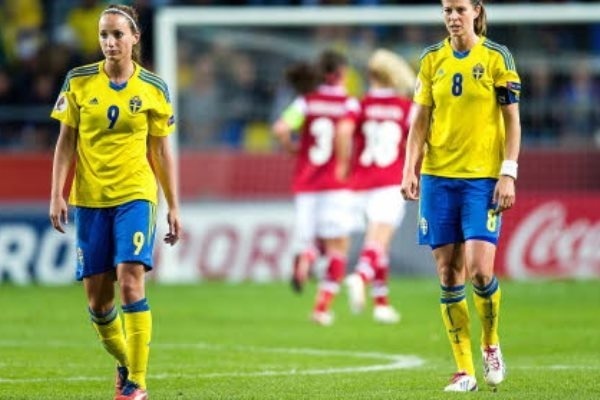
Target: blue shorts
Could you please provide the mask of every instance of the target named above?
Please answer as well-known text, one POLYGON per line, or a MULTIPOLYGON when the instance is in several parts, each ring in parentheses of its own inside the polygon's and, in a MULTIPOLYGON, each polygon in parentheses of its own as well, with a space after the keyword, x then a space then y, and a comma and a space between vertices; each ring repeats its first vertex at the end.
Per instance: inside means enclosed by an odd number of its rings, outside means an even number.
POLYGON ((459 243, 469 240, 482 240, 497 244, 501 226, 501 216, 495 213, 496 206, 493 202, 493 194, 497 180, 489 178, 470 179, 447 178, 428 175, 422 175, 420 187, 419 222, 418 238, 419 244, 431 246, 433 249, 451 243, 459 243))
POLYGON ((77 258, 76 279, 81 280, 85 277, 106 272, 125 262, 142 263, 148 270, 152 268, 152 260, 155 232, 155 222, 156 206, 150 202, 145 200, 136 200, 115 207, 99 208, 75 207, 77 258))

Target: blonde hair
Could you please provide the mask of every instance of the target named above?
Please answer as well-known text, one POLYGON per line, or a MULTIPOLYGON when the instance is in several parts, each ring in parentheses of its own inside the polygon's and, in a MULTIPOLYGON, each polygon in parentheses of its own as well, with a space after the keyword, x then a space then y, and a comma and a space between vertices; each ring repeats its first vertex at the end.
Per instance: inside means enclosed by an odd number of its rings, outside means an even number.
POLYGON ((416 79, 416 75, 414 70, 402 56, 390 51, 382 48, 376 50, 369 59, 368 66, 368 72, 373 79, 385 87, 391 87, 397 90, 400 94, 409 95, 413 89, 416 79))
POLYGON ((483 0, 471 0, 473 7, 480 6, 480 11, 479 16, 475 19, 474 24, 474 29, 475 33, 479 36, 485 36, 487 33, 487 17, 485 8, 483 4, 483 0))

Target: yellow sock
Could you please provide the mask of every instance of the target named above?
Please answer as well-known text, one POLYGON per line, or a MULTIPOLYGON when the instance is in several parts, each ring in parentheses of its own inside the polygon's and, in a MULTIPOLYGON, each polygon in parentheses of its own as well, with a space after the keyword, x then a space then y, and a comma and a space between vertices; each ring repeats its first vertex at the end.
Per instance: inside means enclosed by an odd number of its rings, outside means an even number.
POLYGON ((117 312, 116 308, 114 306, 109 312, 103 315, 94 313, 92 310, 89 310, 93 326, 97 333, 104 347, 117 361, 120 366, 127 366, 127 359, 126 344, 122 321, 117 312))
POLYGON ((145 298, 137 302, 122 307, 125 326, 127 347, 127 356, 129 363, 129 375, 128 379, 136 383, 142 388, 146 389, 146 377, 150 346, 152 326, 152 316, 146 299, 145 298))
POLYGON ((475 376, 471 347, 470 324, 468 305, 465 296, 464 285, 461 286, 447 287, 442 286, 441 309, 442 318, 447 331, 455 361, 457 365, 458 371, 464 371, 471 376, 475 376))
POLYGON ((491 345, 496 345, 499 343, 498 330, 498 326, 501 292, 497 278, 494 276, 488 285, 483 287, 473 286, 474 290, 473 298, 481 323, 482 329, 481 344, 483 347, 491 345))

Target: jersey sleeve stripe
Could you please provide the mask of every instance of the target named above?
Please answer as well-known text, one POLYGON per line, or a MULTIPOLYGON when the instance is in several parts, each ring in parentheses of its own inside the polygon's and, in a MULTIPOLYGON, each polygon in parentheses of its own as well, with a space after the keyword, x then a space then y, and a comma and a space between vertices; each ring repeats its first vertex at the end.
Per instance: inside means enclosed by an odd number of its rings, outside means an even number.
POLYGON ((99 73, 99 64, 94 64, 94 65, 79 67, 72 69, 67 75, 63 84, 61 88, 61 92, 68 91, 70 88, 70 82, 72 78, 86 76, 95 75, 99 73))
POLYGON ((424 49, 419 59, 420 62, 427 54, 428 54, 439 50, 444 47, 444 41, 442 41, 440 42, 435 44, 427 47, 427 48, 424 49))
POLYGON ((483 45, 488 48, 497 52, 500 53, 503 58, 504 63, 507 70, 516 70, 515 63, 514 65, 514 60, 510 52, 505 46, 501 45, 489 40, 486 40, 483 45))
POLYGON ((154 86, 160 90, 163 94, 168 102, 170 102, 170 98, 168 88, 165 82, 161 78, 156 75, 150 73, 145 70, 141 70, 139 76, 141 80, 150 84, 154 86))

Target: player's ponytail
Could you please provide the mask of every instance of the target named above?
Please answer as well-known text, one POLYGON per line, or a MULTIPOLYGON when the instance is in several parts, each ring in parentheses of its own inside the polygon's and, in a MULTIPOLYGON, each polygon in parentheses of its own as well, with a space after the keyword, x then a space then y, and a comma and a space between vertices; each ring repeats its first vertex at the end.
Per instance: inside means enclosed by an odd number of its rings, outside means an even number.
POLYGON ((338 52, 331 50, 327 50, 322 52, 317 62, 317 68, 321 76, 321 81, 326 84, 336 84, 342 77, 342 70, 347 64, 347 60, 345 56, 338 52))
MULTIPOLYGON (((124 16, 127 19, 132 32, 139 34, 141 36, 140 24, 138 15, 136 11, 133 7, 128 6, 119 4, 111 4, 104 10, 102 14, 110 13, 124 16)), ((142 56, 141 51, 141 39, 133 46, 132 51, 132 59, 140 65, 142 56)))
POLYGON ((474 24, 474 29, 475 33, 479 36, 485 36, 487 32, 487 17, 485 8, 483 4, 483 0, 471 0, 474 7, 480 6, 479 16, 475 19, 474 24))

